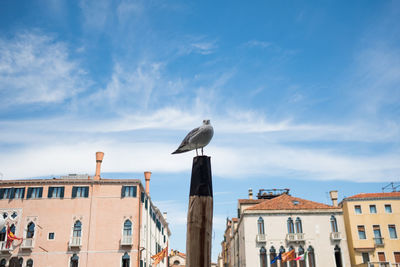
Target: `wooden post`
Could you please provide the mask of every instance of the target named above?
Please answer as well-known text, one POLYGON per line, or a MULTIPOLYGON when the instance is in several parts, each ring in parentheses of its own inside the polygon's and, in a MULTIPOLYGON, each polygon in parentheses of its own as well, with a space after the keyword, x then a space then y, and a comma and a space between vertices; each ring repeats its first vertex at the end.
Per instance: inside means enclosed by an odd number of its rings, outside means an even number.
POLYGON ((212 181, 210 157, 206 156, 196 156, 193 160, 189 202, 187 222, 187 231, 186 252, 187 256, 186 261, 186 267, 211 267, 211 244, 212 230, 213 208, 213 200, 212 181))

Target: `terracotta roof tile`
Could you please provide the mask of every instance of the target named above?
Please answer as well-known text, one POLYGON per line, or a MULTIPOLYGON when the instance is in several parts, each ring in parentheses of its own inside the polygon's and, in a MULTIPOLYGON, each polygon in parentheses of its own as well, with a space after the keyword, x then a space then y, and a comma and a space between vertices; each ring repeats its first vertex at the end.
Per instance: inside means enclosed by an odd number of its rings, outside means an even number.
POLYGON ((335 209, 339 208, 321 203, 311 201, 295 197, 285 194, 282 195, 269 200, 264 200, 263 202, 245 209, 248 210, 302 210, 323 209, 335 209))
POLYGON ((381 198, 396 197, 400 197, 400 192, 387 192, 385 193, 363 193, 348 197, 346 198, 349 199, 354 199, 361 198, 359 199, 366 198, 381 198))
POLYGON ((238 218, 232 218, 233 223, 234 222, 238 222, 238 218))
POLYGON ((263 199, 240 199, 238 200, 239 204, 257 204, 262 202, 263 201, 265 200, 263 199))

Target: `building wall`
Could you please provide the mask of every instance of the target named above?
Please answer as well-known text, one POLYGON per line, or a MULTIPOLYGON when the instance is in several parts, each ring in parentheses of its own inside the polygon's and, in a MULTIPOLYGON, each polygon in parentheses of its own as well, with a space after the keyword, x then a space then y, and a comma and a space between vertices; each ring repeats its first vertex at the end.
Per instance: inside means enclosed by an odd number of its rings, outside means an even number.
POLYGON ((342 201, 343 208, 349 247, 351 261, 354 266, 363 263, 362 252, 369 253, 370 262, 378 262, 378 252, 384 252, 387 262, 395 263, 394 252, 400 252, 400 199, 351 199, 342 201), (379 225, 384 244, 383 246, 376 246, 374 240, 373 225, 379 225), (395 225, 397 234, 397 239, 391 239, 389 235, 388 225, 395 225), (365 226, 366 240, 359 239, 358 230, 359 225, 365 226), (392 213, 386 213, 384 205, 386 204, 390 204, 392 208, 392 213), (377 214, 370 214, 370 205, 376 205, 377 214), (362 213, 356 215, 354 205, 358 205, 361 207, 362 213))
POLYGON ((33 180, 1 181, 0 188, 25 187, 25 199, 0 199, 0 213, 17 211, 18 215, 14 220, 8 219, 9 223, 14 223, 16 227, 16 236, 26 238, 26 227, 32 220, 35 224, 34 245, 32 249, 25 249, 18 247, 9 252, 2 248, 0 259, 4 258, 8 260, 12 257, 23 257, 25 266, 28 259, 32 259, 35 266, 49 267, 54 266, 69 266, 71 256, 75 253, 79 256, 79 266, 121 266, 123 256, 125 252, 130 256, 130 267, 139 266, 139 237, 141 221, 139 212, 142 205, 140 195, 143 189, 139 180, 105 180, 95 181, 90 179, 86 180, 33 180), (70 247, 69 243, 72 235, 73 225, 79 219, 82 224, 82 241, 80 247, 70 247), (124 223, 128 218, 132 223, 132 246, 121 245, 124 223), (89 193, 88 198, 72 198, 72 186, 89 186, 89 193), (63 199, 48 198, 48 186, 65 186, 63 199), (43 187, 42 198, 36 199, 27 199, 27 187, 43 187), (137 186, 137 197, 121 197, 122 185, 137 186), (53 241, 48 239, 50 231, 56 235, 53 241))
POLYGON ((311 211, 271 212, 265 212, 245 211, 241 222, 244 232, 244 239, 242 243, 245 248, 245 254, 246 264, 240 266, 260 266, 260 250, 263 245, 267 251, 268 267, 270 262, 269 253, 269 249, 274 246, 278 255, 280 246, 284 247, 286 251, 292 245, 297 254, 300 244, 305 250, 311 245, 314 249, 316 266, 336 266, 335 262, 334 249, 336 245, 340 246, 343 266, 350 266, 350 260, 348 254, 348 250, 343 217, 341 212, 336 211, 334 212, 330 211, 325 213, 321 212, 311 211), (286 236, 288 232, 287 227, 287 218, 291 216, 294 221, 297 217, 301 218, 303 231, 306 241, 297 243, 287 243, 286 236), (330 218, 333 213, 337 220, 339 232, 343 235, 341 241, 332 241, 330 237, 331 229, 330 218), (264 219, 266 242, 262 243, 256 242, 256 238, 258 233, 257 222, 260 216, 264 219))

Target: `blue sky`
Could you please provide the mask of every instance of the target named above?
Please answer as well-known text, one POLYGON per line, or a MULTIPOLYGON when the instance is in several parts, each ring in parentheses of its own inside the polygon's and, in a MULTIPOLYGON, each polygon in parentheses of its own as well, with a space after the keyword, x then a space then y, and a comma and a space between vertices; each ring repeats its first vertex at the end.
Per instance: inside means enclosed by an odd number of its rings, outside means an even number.
POLYGON ((216 134, 205 152, 212 158, 215 198, 213 260, 219 252, 225 218, 235 216, 237 198, 247 197, 247 189, 290 187, 292 195, 327 203, 326 192, 337 188, 341 197, 363 192, 377 192, 389 181, 400 181, 400 28, 396 26, 400 15, 399 1, 254 1, 247 3, 240 1, 102 1, 65 1, 37 1, 0 1, 0 172, 3 179, 39 177, 72 173, 94 173, 94 152, 104 150, 103 177, 142 178, 143 170, 153 171, 151 186, 153 200, 168 213, 172 231, 172 247, 185 252, 185 224, 191 164, 194 153, 170 156, 187 132, 200 124, 203 119, 210 119, 216 134))

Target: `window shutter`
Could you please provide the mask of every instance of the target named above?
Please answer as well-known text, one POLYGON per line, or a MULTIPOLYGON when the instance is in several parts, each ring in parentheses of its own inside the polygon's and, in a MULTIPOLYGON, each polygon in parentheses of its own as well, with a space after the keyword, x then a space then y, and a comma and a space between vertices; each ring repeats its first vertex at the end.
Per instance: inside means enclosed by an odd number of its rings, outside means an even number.
POLYGON ((61 191, 60 196, 62 199, 64 196, 64 187, 61 187, 61 191))
POLYGON ((77 191, 77 187, 73 187, 72 190, 72 198, 76 198, 77 191))
POLYGON ((0 199, 3 199, 4 195, 4 189, 2 189, 4 188, 0 189, 0 199))
POLYGON ((27 193, 27 199, 30 199, 32 195, 32 188, 28 188, 27 193))
POLYGON ((144 192, 141 192, 141 201, 143 204, 144 200, 144 192))
POLYGON ((51 198, 53 193, 54 188, 53 187, 49 187, 48 190, 48 198, 51 198))
POLYGON ((89 191, 89 187, 85 187, 85 195, 84 195, 86 199, 88 197, 89 191))
POLYGON ((122 198, 125 197, 125 186, 122 186, 121 195, 122 198))
POLYGON ((133 188, 133 197, 136 197, 137 195, 137 188, 135 185, 133 188))
POLYGON ((22 194, 21 199, 24 199, 25 195, 25 188, 22 189, 22 194))
POLYGON ((15 188, 11 188, 10 195, 9 194, 9 199, 14 199, 15 195, 15 188))
POLYGON ((42 187, 38 189, 39 191, 39 196, 37 197, 42 198, 43 187, 42 187))

